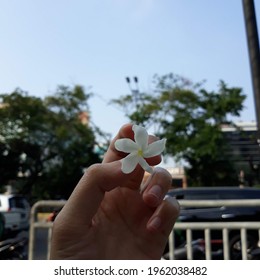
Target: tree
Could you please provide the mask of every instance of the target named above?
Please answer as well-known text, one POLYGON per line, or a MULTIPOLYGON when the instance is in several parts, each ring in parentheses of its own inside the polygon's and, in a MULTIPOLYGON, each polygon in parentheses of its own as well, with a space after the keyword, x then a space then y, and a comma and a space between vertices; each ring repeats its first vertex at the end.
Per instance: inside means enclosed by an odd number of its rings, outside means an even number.
POLYGON ((81 114, 89 111, 88 102, 91 94, 85 92, 81 86, 76 86, 72 88, 60 86, 54 95, 48 96, 43 99, 28 95, 27 93, 19 89, 10 94, 0 94, 1 105, 0 116, 0 186, 7 184, 11 181, 17 188, 19 192, 35 198, 56 198, 58 197, 67 198, 82 175, 85 168, 92 164, 100 161, 99 156, 94 152, 95 140, 94 130, 80 119, 81 114))
POLYGON ((166 153, 173 156, 177 160, 183 160, 186 164, 186 172, 188 179, 190 185, 202 185, 206 186, 217 185, 232 185, 237 184, 237 174, 231 159, 226 154, 227 144, 220 129, 223 124, 232 123, 229 119, 232 116, 239 116, 242 109, 245 96, 240 88, 230 88, 221 80, 217 92, 209 92, 202 88, 203 83, 199 83, 195 84, 185 78, 173 74, 169 74, 161 77, 155 75, 154 80, 155 90, 151 93, 139 93, 138 100, 135 107, 135 98, 131 95, 126 95, 111 101, 124 109, 130 120, 146 127, 152 126, 157 134, 161 137, 167 137, 167 148, 166 153))

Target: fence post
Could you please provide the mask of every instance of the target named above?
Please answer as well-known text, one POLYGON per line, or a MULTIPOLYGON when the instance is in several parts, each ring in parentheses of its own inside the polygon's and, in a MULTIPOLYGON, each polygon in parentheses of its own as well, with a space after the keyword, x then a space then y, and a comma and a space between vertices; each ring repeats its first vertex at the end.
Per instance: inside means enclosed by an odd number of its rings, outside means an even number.
POLYGON ((245 228, 241 228, 241 246, 242 256, 242 260, 247 260, 247 233, 245 228))
POLYGON ((210 260, 211 258, 211 244, 210 240, 211 242, 210 230, 211 229, 207 228, 205 230, 205 248, 206 260, 210 260))

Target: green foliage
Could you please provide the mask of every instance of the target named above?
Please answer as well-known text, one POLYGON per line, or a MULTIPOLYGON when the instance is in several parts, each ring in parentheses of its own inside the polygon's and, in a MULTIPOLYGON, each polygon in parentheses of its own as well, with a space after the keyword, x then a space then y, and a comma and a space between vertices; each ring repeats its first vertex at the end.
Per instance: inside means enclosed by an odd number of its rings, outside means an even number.
POLYGON ((173 156, 177 160, 183 160, 187 163, 186 172, 188 177, 189 185, 233 185, 237 184, 237 174, 231 159, 225 155, 226 143, 220 128, 223 124, 231 123, 229 119, 232 116, 238 116, 243 108, 243 102, 245 98, 240 88, 230 88, 221 80, 217 92, 209 92, 202 88, 203 83, 195 84, 184 78, 173 74, 169 74, 161 77, 155 76, 154 80, 155 90, 151 93, 139 93, 137 104, 134 104, 133 96, 129 95, 121 97, 113 102, 124 109, 127 115, 131 121, 141 124, 146 127, 153 126, 158 135, 167 138, 167 149, 166 153, 173 156))
POLYGON ((60 86, 55 94, 42 99, 29 95, 19 89, 10 94, 4 94, 0 95, 0 103, 2 104, 0 110, 0 186, 6 185, 10 182, 18 188, 19 192, 38 199, 47 198, 49 199, 58 197, 67 198, 82 175, 85 168, 92 164, 100 161, 99 157, 94 151, 95 141, 95 137, 93 129, 80 121, 79 115, 83 112, 89 111, 88 102, 90 95, 85 93, 83 88, 79 86, 72 88, 60 86))

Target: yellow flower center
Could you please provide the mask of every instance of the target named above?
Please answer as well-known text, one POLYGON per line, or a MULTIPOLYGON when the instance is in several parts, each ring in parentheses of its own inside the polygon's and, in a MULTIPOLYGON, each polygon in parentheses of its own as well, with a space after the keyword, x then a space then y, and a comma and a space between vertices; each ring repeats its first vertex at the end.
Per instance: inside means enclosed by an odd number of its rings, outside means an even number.
POLYGON ((139 155, 137 156, 143 157, 143 153, 142 149, 139 149, 137 154, 139 155))

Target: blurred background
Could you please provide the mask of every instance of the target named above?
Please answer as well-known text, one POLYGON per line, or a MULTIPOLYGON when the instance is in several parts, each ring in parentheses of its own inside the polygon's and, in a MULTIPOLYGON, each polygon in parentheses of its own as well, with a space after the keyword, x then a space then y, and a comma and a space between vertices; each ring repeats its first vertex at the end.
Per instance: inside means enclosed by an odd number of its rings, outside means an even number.
MULTIPOLYGON (((65 201, 70 195, 85 169, 92 164, 100 162, 112 138, 124 123, 131 122, 145 126, 150 133, 167 138, 167 146, 161 165, 169 170, 173 178, 173 188, 229 186, 259 188, 260 184, 259 122, 260 102, 259 81, 260 65, 258 36, 260 1, 211 1, 165 0, 161 1, 149 0, 58 1, 12 0, 8 1, 2 0, 0 4, 0 33, 1 37, 0 54, 1 65, 0 70, 0 192, 3 198, 1 238, 12 237, 6 233, 7 213, 11 209, 20 215, 13 223, 15 231, 19 231, 19 217, 27 217, 27 202, 30 207, 40 200, 52 200, 65 201)), ((47 216, 41 217, 45 222, 54 211, 49 208, 47 216)))

